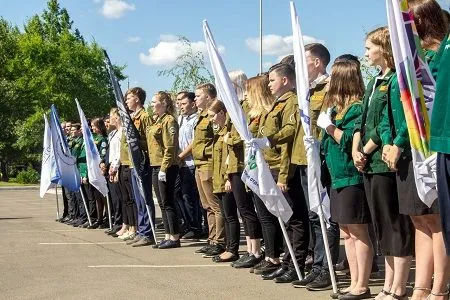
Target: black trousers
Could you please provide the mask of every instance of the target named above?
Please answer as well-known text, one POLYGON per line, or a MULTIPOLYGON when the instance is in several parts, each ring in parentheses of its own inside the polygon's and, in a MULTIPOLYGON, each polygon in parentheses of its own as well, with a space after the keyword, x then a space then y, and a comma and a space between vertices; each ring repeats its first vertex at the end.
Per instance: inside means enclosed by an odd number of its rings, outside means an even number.
MULTIPOLYGON (((308 253, 308 249, 310 238, 310 231, 307 201, 302 188, 302 178, 306 179, 306 166, 293 165, 290 167, 294 168, 294 174, 288 182, 288 194, 285 193, 285 197, 293 212, 293 213, 286 225, 286 230, 294 252, 294 254, 300 268, 304 270, 306 257, 308 253)), ((294 266, 293 261, 285 240, 285 246, 284 250, 285 254, 283 258, 283 265, 292 267, 294 266)))
POLYGON ((158 174, 160 170, 160 166, 152 166, 152 183, 161 211, 163 223, 164 224, 165 234, 176 235, 180 233, 179 226, 179 218, 178 218, 175 206, 175 183, 178 172, 178 166, 172 165, 167 169, 166 176, 166 182, 160 181, 158 179, 158 174))
POLYGON ((446 254, 450 257, 450 223, 449 219, 450 213, 450 154, 438 153, 437 156, 437 176, 438 196, 438 200, 434 200, 439 202, 440 216, 443 236, 446 249, 446 254))
POLYGON ((108 179, 108 185, 110 193, 110 198, 111 202, 110 204, 112 212, 111 211, 113 221, 113 225, 114 227, 121 226, 123 221, 122 218, 122 205, 121 194, 119 184, 118 182, 110 182, 108 179))
POLYGON ((245 235, 250 237, 252 239, 257 239, 262 238, 262 232, 261 225, 259 221, 256 213, 254 204, 252 198, 252 193, 248 193, 243 182, 241 178, 242 173, 234 173, 229 175, 230 183, 231 181, 233 195, 237 205, 240 214, 242 219, 245 235))
POLYGON ((261 224, 262 229, 262 233, 265 245, 265 253, 266 257, 275 258, 279 258, 281 252, 281 248, 283 244, 282 237, 282 232, 277 217, 270 213, 261 199, 257 195, 253 193, 254 198, 254 203, 257 213, 259 219, 261 224))
POLYGON ((120 192, 122 199, 122 213, 123 223, 132 226, 136 226, 137 212, 136 204, 133 197, 132 185, 131 176, 131 169, 127 166, 121 166, 119 170, 120 174, 119 177, 119 184, 120 192))
POLYGON ((221 212, 225 220, 225 224, 226 248, 227 251, 238 255, 239 248, 240 236, 240 225, 237 212, 237 207, 235 199, 233 193, 221 193, 216 195, 219 199, 219 203, 221 212))
POLYGON ((63 201, 63 213, 62 218, 67 217, 68 215, 68 194, 63 186, 61 186, 62 195, 63 201))
POLYGON ((88 195, 90 195, 90 185, 88 184, 81 184, 81 191, 75 193, 75 196, 78 208, 78 214, 77 218, 82 221, 85 222, 88 220, 87 215, 87 213, 84 205, 83 196, 85 201, 89 211, 89 200, 90 202, 88 195), (82 191, 83 195, 82 197, 81 193, 82 191))
POLYGON ((195 180, 195 167, 182 167, 179 169, 180 189, 180 196, 179 194, 180 207, 182 208, 184 221, 187 229, 194 231, 196 233, 201 233, 202 225, 202 214, 198 192, 195 180))
POLYGON ((66 195, 68 202, 68 217, 71 219, 76 219, 78 216, 78 207, 76 195, 77 192, 73 192, 66 189, 63 189, 63 190, 66 195))

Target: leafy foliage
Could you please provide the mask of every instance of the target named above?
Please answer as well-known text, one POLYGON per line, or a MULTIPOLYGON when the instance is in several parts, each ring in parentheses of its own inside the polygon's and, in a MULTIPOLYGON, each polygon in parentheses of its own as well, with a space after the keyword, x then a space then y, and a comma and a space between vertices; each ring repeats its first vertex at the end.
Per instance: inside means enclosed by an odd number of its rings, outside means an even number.
POLYGON ((182 44, 185 52, 176 58, 176 62, 174 66, 168 69, 158 71, 158 76, 173 77, 174 79, 171 92, 175 94, 181 91, 190 90, 190 91, 194 90, 196 86, 202 83, 210 82, 214 82, 214 77, 205 66, 205 59, 203 53, 199 51, 195 51, 192 49, 191 42, 186 38, 180 35, 179 40, 182 44))
MULTIPOLYGON (((6 164, 20 161, 34 163, 39 160, 42 149, 43 119, 43 114, 48 111, 51 104, 55 104, 62 120, 78 120, 78 115, 74 99, 78 98, 86 115, 93 117, 106 114, 115 103, 111 90, 108 76, 103 61, 103 50, 95 41, 87 43, 78 30, 73 28, 73 23, 66 9, 60 7, 57 0, 49 0, 46 8, 42 14, 31 17, 25 25, 22 32, 16 27, 10 25, 7 21, 0 18, 0 87, 0 109, 2 116, 0 120, 0 163, 4 174, 6 164)), ((119 80, 125 79, 121 71, 125 68, 116 66, 115 70, 119 80)))

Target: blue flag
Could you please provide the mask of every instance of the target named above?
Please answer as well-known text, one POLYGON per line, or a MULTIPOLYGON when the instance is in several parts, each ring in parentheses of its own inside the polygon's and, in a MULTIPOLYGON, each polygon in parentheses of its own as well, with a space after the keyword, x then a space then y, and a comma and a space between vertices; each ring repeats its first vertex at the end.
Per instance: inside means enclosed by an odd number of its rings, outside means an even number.
POLYGON ((76 164, 76 159, 71 155, 65 135, 63 133, 56 108, 53 104, 51 107, 50 127, 52 147, 56 163, 56 171, 54 176, 52 176, 51 181, 61 185, 71 191, 79 191, 81 180, 76 164))
POLYGON ((56 162, 53 150, 52 143, 51 134, 49 124, 46 115, 44 115, 45 127, 43 141, 43 146, 42 163, 40 183, 40 197, 43 198, 48 189, 52 186, 52 179, 59 177, 57 170, 56 162))

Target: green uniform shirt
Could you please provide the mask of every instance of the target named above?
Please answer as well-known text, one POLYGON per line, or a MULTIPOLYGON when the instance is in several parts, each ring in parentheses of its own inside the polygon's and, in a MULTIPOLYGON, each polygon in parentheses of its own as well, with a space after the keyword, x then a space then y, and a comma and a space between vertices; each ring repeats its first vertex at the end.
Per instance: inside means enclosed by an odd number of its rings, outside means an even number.
POLYGON ((212 147, 214 135, 212 123, 209 120, 208 115, 206 109, 198 115, 197 123, 194 128, 194 137, 193 142, 192 153, 194 160, 195 167, 201 170, 212 170, 212 147))
POLYGON ((212 147, 213 149, 212 159, 213 177, 213 193, 221 193, 225 192, 225 184, 227 177, 226 169, 227 151, 227 147, 224 141, 224 136, 227 132, 227 124, 221 128, 214 132, 213 143, 212 147))
POLYGON ((88 176, 87 169, 86 154, 85 150, 84 141, 82 137, 76 137, 74 138, 73 139, 73 147, 71 153, 74 157, 76 160, 76 164, 80 174, 81 179, 82 178, 87 178, 88 176))
POLYGON ((250 118, 249 119, 248 124, 248 128, 253 137, 257 137, 259 132, 259 127, 261 116, 256 116, 258 117, 250 118))
MULTIPOLYGON (((355 102, 334 117, 334 122, 335 126, 342 131, 342 136, 338 144, 333 138, 323 130, 323 138, 321 144, 329 171, 331 176, 332 184, 332 188, 336 189, 359 184, 363 182, 362 174, 355 168, 352 158, 352 140, 355 123, 362 113, 362 107, 361 102, 355 102)), ((333 109, 333 114, 335 114, 335 109, 333 109)))
POLYGON ((227 151, 228 155, 226 162, 227 162, 227 169, 226 173, 231 174, 241 172, 244 170, 244 143, 236 129, 229 121, 228 123, 227 128, 228 134, 228 138, 226 142, 227 151))
POLYGON ((148 127, 147 132, 147 144, 151 150, 150 153, 150 162, 151 166, 160 166, 162 172, 166 172, 169 167, 177 163, 178 143, 178 137, 179 127, 175 118, 169 114, 165 114, 157 119, 155 123, 148 127))
POLYGON ((328 91, 330 77, 328 76, 323 80, 321 81, 314 86, 310 88, 309 92, 310 94, 310 109, 311 131, 311 135, 315 138, 319 140, 321 131, 321 128, 317 126, 317 120, 321 112, 325 110, 324 105, 324 99, 328 91))
POLYGON ((432 113, 431 124, 431 132, 430 147, 432 151, 450 154, 450 66, 450 37, 446 37, 442 43, 435 59, 436 63, 441 66, 438 71, 436 85, 436 94, 432 113))
POLYGON ((389 116, 388 102, 390 97, 389 93, 391 84, 396 78, 393 71, 389 70, 387 74, 383 77, 379 76, 372 79, 368 85, 364 96, 362 117, 357 120, 355 127, 355 131, 360 131, 362 144, 365 145, 370 139, 379 146, 379 147, 368 156, 366 166, 366 170, 368 174, 377 173, 391 172, 386 163, 382 159, 382 147, 387 144, 392 144, 393 139, 391 126, 389 116))
POLYGON ((93 133, 93 138, 101 159, 103 160, 105 156, 107 151, 108 143, 107 137, 103 136, 102 135, 93 133))
POLYGON ((250 106, 246 98, 244 98, 241 102, 240 100, 240 104, 243 110, 245 115, 247 116, 249 111, 250 111, 250 106))
POLYGON ((269 165, 270 169, 275 171, 278 170, 278 183, 287 184, 289 173, 289 169, 292 145, 296 126, 295 117, 296 114, 293 99, 293 92, 288 92, 276 100, 267 114, 262 115, 260 123, 258 137, 268 137, 271 145, 270 147, 263 150, 264 156, 266 161, 269 165))
POLYGON ((139 110, 132 116, 132 120, 139 133, 140 137, 140 145, 141 149, 146 155, 148 157, 149 150, 147 144, 147 138, 146 136, 148 128, 153 124, 153 121, 145 110, 143 108, 139 110))
POLYGON ((120 161, 121 165, 125 166, 129 166, 132 164, 131 161, 128 148, 128 144, 126 140, 126 132, 125 128, 123 128, 120 142, 120 161))

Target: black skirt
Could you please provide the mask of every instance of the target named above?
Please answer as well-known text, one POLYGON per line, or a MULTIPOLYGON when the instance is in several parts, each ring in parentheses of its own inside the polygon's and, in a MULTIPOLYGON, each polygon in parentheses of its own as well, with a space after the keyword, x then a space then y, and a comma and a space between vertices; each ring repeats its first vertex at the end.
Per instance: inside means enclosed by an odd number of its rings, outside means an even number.
POLYGON ((403 157, 399 159, 397 165, 397 169, 398 169, 396 178, 398 198, 399 202, 399 213, 402 214, 412 216, 420 216, 430 214, 439 214, 439 206, 437 198, 433 203, 431 207, 429 207, 423 203, 419 197, 416 186, 413 167, 412 159, 403 157))
POLYGON ((387 256, 398 256, 396 257, 410 256, 414 254, 414 228, 409 216, 399 214, 399 206, 397 194, 396 181, 395 173, 382 173, 378 174, 364 174, 364 184, 372 221, 377 239, 382 255, 387 256))
POLYGON ((330 201, 331 217, 332 221, 341 224, 366 224, 371 222, 370 213, 365 193, 363 184, 362 184, 335 189, 331 189, 330 196, 330 201))

